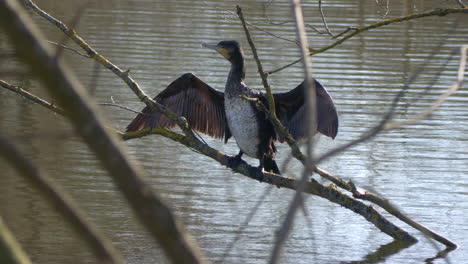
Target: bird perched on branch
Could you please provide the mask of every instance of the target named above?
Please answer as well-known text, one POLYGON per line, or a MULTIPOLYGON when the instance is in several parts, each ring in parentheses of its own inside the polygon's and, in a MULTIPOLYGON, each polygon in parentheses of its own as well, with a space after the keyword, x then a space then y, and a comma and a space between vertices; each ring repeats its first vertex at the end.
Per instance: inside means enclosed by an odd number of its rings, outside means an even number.
MULTIPOLYGON (((273 126, 264 113, 257 108, 254 102, 245 98, 257 98, 267 106, 266 99, 264 95, 249 88, 244 84, 245 72, 244 57, 242 49, 237 41, 222 41, 215 45, 205 44, 201 46, 217 51, 232 64, 227 80, 224 93, 213 88, 191 73, 184 74, 173 82, 164 90, 153 99, 159 103, 166 106, 179 115, 185 117, 192 129, 215 138, 224 138, 225 143, 233 135, 240 150, 234 161, 239 161, 244 153, 249 156, 259 159, 260 163, 259 168, 278 174, 281 174, 274 159, 276 149, 274 144, 276 140, 282 141, 276 135, 273 126)), ((304 83, 300 83, 295 89, 286 92, 273 94, 277 117, 296 140, 306 135, 306 122, 305 91, 304 83)), ((317 121, 317 131, 331 138, 336 138, 338 127, 338 116, 332 99, 326 90, 318 81, 314 80, 316 89, 317 121)), ((156 110, 145 107, 127 127, 127 131, 135 131, 150 128, 160 127, 171 128, 176 126, 175 122, 167 118, 156 110)))

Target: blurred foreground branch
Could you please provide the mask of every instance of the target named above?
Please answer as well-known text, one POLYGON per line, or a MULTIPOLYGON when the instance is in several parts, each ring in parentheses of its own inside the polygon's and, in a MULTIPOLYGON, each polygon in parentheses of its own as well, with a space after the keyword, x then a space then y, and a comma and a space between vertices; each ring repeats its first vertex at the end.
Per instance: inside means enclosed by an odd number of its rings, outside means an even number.
POLYGON ((0 263, 23 264, 31 264, 32 262, 16 240, 14 236, 5 224, 1 216, 0 217, 0 263))
POLYGON ((34 184, 38 190, 42 192, 51 203, 55 205, 59 212, 63 214, 76 230, 78 234, 84 238, 88 242, 95 254, 98 260, 103 263, 123 263, 122 257, 118 253, 109 239, 100 233, 100 232, 93 224, 86 220, 86 217, 83 212, 68 195, 64 192, 47 177, 22 153, 12 144, 7 141, 8 140, 0 136, 0 155, 5 159, 24 177, 30 182, 34 184))
POLYGON ((46 101, 34 95, 20 87, 10 84, 2 80, 0 80, 0 86, 1 86, 24 97, 25 98, 30 100, 33 102, 45 107, 50 110, 56 113, 61 115, 65 115, 64 111, 53 104, 46 101))
MULTIPOLYGON (((171 209, 156 195, 143 179, 145 173, 128 158, 114 135, 109 133, 104 126, 104 121, 86 91, 66 67, 56 60, 51 51, 46 47, 44 39, 25 12, 15 0, 0 1, 0 22, 16 50, 17 55, 31 66, 32 70, 67 113, 67 115, 77 132, 96 155, 122 192, 141 221, 157 241, 169 259, 177 263, 200 263, 204 262, 198 247, 190 239, 188 234, 172 213, 171 209)), ((70 31, 70 35, 75 35, 74 31, 70 31)))
MULTIPOLYGON (((305 94, 305 102, 307 117, 306 135, 307 143, 306 149, 307 158, 304 165, 303 174, 301 178, 299 188, 296 192, 291 202, 284 220, 277 232, 274 247, 271 254, 270 263, 278 263, 283 245, 286 241, 292 228, 297 210, 303 203, 303 196, 302 191, 312 170, 315 166, 313 157, 314 137, 317 131, 316 90, 315 84, 312 79, 312 67, 310 58, 307 53, 308 53, 309 46, 305 29, 302 7, 301 6, 300 0, 291 0, 292 13, 295 22, 296 36, 299 41, 299 48, 303 63, 305 94)), ((321 1, 319 1, 319 5, 321 6, 321 1)))
MULTIPOLYGON (((416 239, 404 231, 394 225, 384 218, 373 208, 337 190, 332 186, 326 187, 311 179, 304 187, 304 192, 320 196, 333 202, 341 205, 360 214, 382 231, 398 240, 416 241, 416 239)), ((205 143, 200 141, 192 134, 184 130, 185 136, 162 128, 126 133, 121 135, 125 139, 135 138, 150 134, 158 134, 167 137, 216 160, 223 165, 228 166, 228 162, 231 157, 220 152, 210 147, 205 143)), ((241 162, 237 167, 229 167, 235 171, 257 180, 261 180, 279 187, 283 187, 297 190, 299 186, 298 181, 267 173, 263 173, 256 168, 249 166, 246 162, 241 162)), ((137 95, 142 95, 142 91, 133 79, 129 78, 128 72, 123 72, 101 55, 95 55, 93 58, 110 70, 114 72, 127 83, 137 95)), ((314 172, 330 180, 342 188, 349 191, 361 199, 365 197, 355 191, 351 182, 346 182, 330 174, 319 168, 314 167, 314 172)), ((72 30, 68 30, 65 33, 78 42, 90 54, 98 54, 72 30)), ((145 95, 139 98, 150 106, 154 103, 145 95)), ((50 21, 57 21, 41 10, 40 14, 45 17, 50 21)), ((161 109, 164 114, 171 115, 171 113, 165 112, 161 109)), ((181 120, 177 115, 174 119, 181 120)), ((304 162, 304 157, 300 158, 304 162)), ((154 106, 158 109, 158 106, 154 106)), ((449 246, 449 244, 443 243, 449 246)))

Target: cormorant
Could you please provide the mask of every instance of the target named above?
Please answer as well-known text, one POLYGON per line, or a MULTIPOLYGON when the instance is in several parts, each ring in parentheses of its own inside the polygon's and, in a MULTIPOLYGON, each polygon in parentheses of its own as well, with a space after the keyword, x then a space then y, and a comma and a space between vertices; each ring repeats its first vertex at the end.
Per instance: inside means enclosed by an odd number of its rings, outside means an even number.
MULTIPOLYGON (((217 51, 231 63, 231 68, 227 80, 224 93, 213 88, 191 73, 184 74, 173 82, 153 99, 159 103, 166 106, 177 114, 186 118, 192 129, 215 138, 224 138, 225 144, 232 135, 235 139, 240 151, 235 160, 239 160, 244 153, 260 160, 259 169, 281 174, 274 159, 275 149, 274 140, 283 141, 276 137, 274 128, 263 112, 257 109, 254 102, 249 101, 241 97, 258 98, 267 106, 266 99, 264 95, 249 88, 244 84, 245 71, 243 51, 237 41, 222 41, 215 45, 205 44, 201 46, 217 51)), ((273 94, 275 103, 277 117, 288 130, 295 139, 305 136, 305 124, 306 116, 304 83, 300 83, 295 89, 286 92, 273 94)), ((332 99, 326 89, 315 79, 317 101, 317 131, 333 139, 337 135, 338 123, 338 116, 332 99)), ((127 131, 134 131, 161 126, 167 128, 175 127, 175 122, 168 119, 158 111, 145 107, 127 127, 127 131)))

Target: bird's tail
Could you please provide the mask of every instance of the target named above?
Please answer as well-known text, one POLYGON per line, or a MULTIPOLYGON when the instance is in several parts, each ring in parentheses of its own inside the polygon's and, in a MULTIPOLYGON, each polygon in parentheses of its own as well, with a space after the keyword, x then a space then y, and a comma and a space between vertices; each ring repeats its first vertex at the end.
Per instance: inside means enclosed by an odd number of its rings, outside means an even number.
POLYGON ((281 174, 277 165, 275 161, 272 157, 265 157, 264 160, 264 170, 266 171, 280 175, 282 175, 281 174))

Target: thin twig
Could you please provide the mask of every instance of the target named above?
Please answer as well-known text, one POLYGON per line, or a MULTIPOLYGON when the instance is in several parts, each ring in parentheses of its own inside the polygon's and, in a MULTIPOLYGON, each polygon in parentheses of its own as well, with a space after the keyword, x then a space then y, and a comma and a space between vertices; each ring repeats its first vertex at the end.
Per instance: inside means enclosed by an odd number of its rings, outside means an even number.
POLYGON ((98 103, 98 105, 107 106, 111 106, 119 108, 130 111, 131 112, 138 114, 146 115, 146 114, 139 111, 137 111, 128 107, 114 103, 98 103))
POLYGON ((91 58, 92 57, 84 53, 78 51, 72 48, 66 46, 62 44, 47 40, 47 42, 48 42, 55 45, 60 47, 66 50, 72 51, 73 52, 79 55, 87 58, 91 58))
POLYGON ((91 57, 97 62, 114 73, 124 81, 133 92, 137 95, 139 99, 149 107, 158 111, 165 115, 168 119, 175 121, 179 126, 183 132, 189 135, 193 135, 193 133, 185 119, 179 116, 166 107, 160 104, 148 97, 135 81, 129 75, 129 70, 124 71, 122 70, 96 51, 77 34, 75 30, 71 29, 64 24, 41 9, 31 0, 26 0, 25 4, 41 16, 53 24, 66 34, 71 39, 83 49, 91 57))
POLYGON ((276 115, 274 100, 267 78, 269 76, 263 72, 263 68, 260 60, 258 57, 255 46, 251 38, 249 30, 246 26, 244 17, 241 9, 238 5, 238 15, 243 25, 244 30, 250 46, 254 54, 254 58, 257 64, 258 71, 262 79, 262 83, 266 91, 267 91, 266 96, 268 103, 269 109, 261 101, 254 98, 243 98, 255 102, 257 107, 266 114, 268 119, 271 121, 278 136, 286 141, 290 147, 293 155, 295 158, 303 162, 305 161, 305 157, 300 150, 296 142, 288 131, 279 120, 276 115))
MULTIPOLYGON (((436 9, 431 11, 411 14, 404 16, 381 21, 375 23, 370 25, 354 28, 349 28, 344 31, 350 34, 341 33, 336 36, 345 36, 331 44, 319 49, 310 50, 310 56, 327 51, 332 48, 342 43, 360 33, 373 29, 392 24, 410 20, 415 19, 431 16, 442 16, 459 13, 468 14, 468 8, 448 8, 444 9, 436 9)), ((273 74, 285 69, 300 62, 301 58, 293 62, 274 70, 268 71, 267 74, 273 74)))
POLYGON ((332 38, 333 36, 333 34, 329 28, 327 23, 325 17, 322 7, 322 2, 323 1, 319 0, 318 5, 319 3, 319 9, 322 21, 326 30, 327 34, 329 34, 332 38))
MULTIPOLYGON (((69 28, 75 29, 78 24, 84 12, 84 11, 89 4, 89 0, 87 2, 81 5, 81 6, 74 10, 74 14, 72 18, 68 24, 69 24, 69 28)), ((58 59, 61 55, 64 47, 66 42, 67 43, 69 39, 65 34, 60 42, 65 44, 61 45, 63 44, 59 44, 55 54, 56 59, 58 59)))
POLYGON ((65 112, 60 108, 51 103, 48 102, 40 98, 21 88, 17 86, 12 85, 2 80, 0 80, 0 86, 1 86, 24 97, 40 105, 45 107, 50 110, 56 113, 61 115, 65 115, 65 112))
MULTIPOLYGON (((256 29, 265 33, 276 38, 289 42, 291 42, 297 44, 296 40, 287 39, 262 28, 252 23, 245 21, 245 24, 256 29)), ((236 13, 229 10, 226 10, 219 7, 213 4, 210 4, 205 1, 202 1, 204 4, 211 7, 219 10, 223 12, 231 15, 235 17, 239 17, 238 16, 236 13)), ((233 23, 238 24, 239 22, 225 18, 223 18, 227 21, 233 23)))
POLYGON ((402 126, 414 124, 430 116, 434 112, 454 93, 461 88, 464 79, 464 75, 466 67, 467 55, 468 45, 461 46, 460 57, 459 68, 458 68, 456 80, 450 89, 448 89, 445 93, 441 94, 439 98, 428 108, 426 110, 411 118, 403 121, 389 123, 385 124, 382 128, 384 130, 388 130, 397 128, 402 126))
POLYGON ((234 238, 229 244, 225 251, 224 252, 219 263, 223 263, 234 246, 239 240, 241 237, 245 229, 246 229, 258 210, 260 206, 261 205, 262 205, 265 199, 273 189, 271 185, 266 188, 264 192, 260 197, 253 208, 252 208, 244 221, 236 232, 236 236, 234 238))

